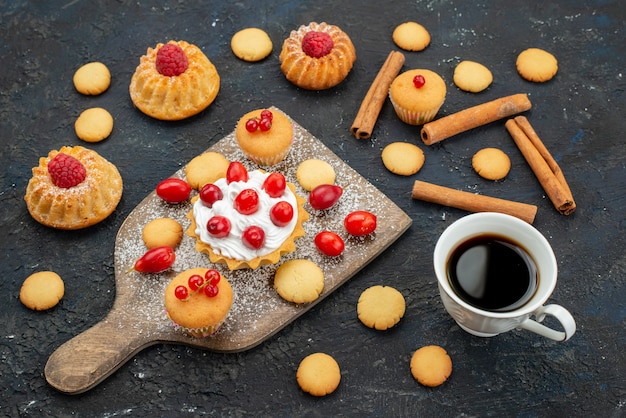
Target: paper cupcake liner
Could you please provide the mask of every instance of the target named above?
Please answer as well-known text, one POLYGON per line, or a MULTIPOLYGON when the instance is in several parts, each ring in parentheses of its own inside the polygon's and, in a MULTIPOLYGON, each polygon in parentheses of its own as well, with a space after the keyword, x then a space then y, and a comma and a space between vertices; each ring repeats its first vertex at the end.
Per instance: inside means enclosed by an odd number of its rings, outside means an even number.
POLYGON ((433 120, 440 108, 443 102, 438 106, 434 108, 419 112, 411 111, 396 104, 390 96, 390 100, 398 117, 404 122, 411 125, 422 125, 433 120))
POLYGON ((181 324, 174 323, 174 327, 189 335, 193 337, 199 338, 203 338, 212 335, 217 332, 220 328, 224 321, 219 322, 219 323, 212 325, 199 328, 187 328, 180 325, 181 324))
POLYGON ((262 157, 249 153, 245 153, 246 157, 256 164, 260 166, 270 166, 275 165, 279 163, 284 160, 288 153, 290 148, 288 147, 282 152, 278 154, 270 156, 266 156, 262 157))

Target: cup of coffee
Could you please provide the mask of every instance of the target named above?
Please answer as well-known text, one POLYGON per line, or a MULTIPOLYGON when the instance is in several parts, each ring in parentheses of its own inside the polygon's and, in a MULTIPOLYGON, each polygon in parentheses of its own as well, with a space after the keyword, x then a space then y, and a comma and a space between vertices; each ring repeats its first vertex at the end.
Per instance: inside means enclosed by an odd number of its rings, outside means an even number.
POLYGON ((474 335, 485 337, 494 336, 513 329, 525 329, 556 341, 566 341, 575 333, 576 325, 572 315, 560 305, 546 303, 557 283, 557 263, 551 246, 542 234, 531 225, 513 216, 498 213, 484 212, 466 216, 451 224, 439 238, 434 251, 434 266, 441 298, 446 310, 462 329, 474 335), (563 331, 553 329, 541 323, 548 315, 560 321, 563 331))

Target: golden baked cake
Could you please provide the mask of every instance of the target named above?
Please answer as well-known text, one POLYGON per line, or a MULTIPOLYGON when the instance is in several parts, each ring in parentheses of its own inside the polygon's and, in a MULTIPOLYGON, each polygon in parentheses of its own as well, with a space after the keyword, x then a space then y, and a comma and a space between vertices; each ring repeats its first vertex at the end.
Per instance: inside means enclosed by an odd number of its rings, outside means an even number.
POLYGON ((442 105, 445 99, 447 90, 444 80, 435 72, 425 69, 413 69, 402 73, 395 78, 390 87, 389 96, 397 116, 404 122, 411 125, 421 125, 434 119, 439 109, 442 105))
POLYGON ((131 79, 129 90, 131 98, 135 106, 145 114, 160 120, 178 120, 190 117, 200 112, 209 106, 217 96, 220 86, 220 77, 215 67, 202 51, 197 46, 182 41, 171 41, 166 44, 158 43, 155 48, 148 48, 146 54, 140 58, 140 63, 131 79))
POLYGON ((349 36, 338 27, 324 22, 320 23, 312 22, 310 24, 301 26, 296 30, 291 32, 290 36, 284 41, 279 58, 281 65, 281 70, 289 81, 302 88, 312 90, 321 90, 330 88, 335 86, 345 79, 352 67, 356 59, 356 52, 349 36))
POLYGON ((196 239, 195 250, 208 254, 211 262, 227 264, 230 270, 249 268, 254 269, 260 266, 277 263, 283 254, 296 250, 295 240, 305 234, 302 224, 310 217, 304 208, 305 199, 296 194, 294 185, 286 182, 284 176, 276 171, 272 173, 256 170, 248 172, 240 162, 231 162, 226 177, 204 186, 200 191, 187 215, 191 222, 186 234, 196 239))
POLYGON ((279 163, 287 156, 293 139, 293 127, 291 122, 286 115, 275 109, 257 109, 246 114, 240 118, 236 127, 235 134, 238 145, 247 157, 252 161, 261 166, 271 166, 279 163))
POLYGON ((176 276, 168 285, 165 290, 164 301, 167 314, 177 327, 187 334, 196 337, 206 337, 217 332, 225 320, 232 306, 233 298, 233 292, 230 283, 217 270, 202 268, 195 268, 184 271, 176 276))
POLYGON ((70 147, 65 146, 58 150, 51 150, 47 157, 41 157, 38 166, 32 169, 32 177, 27 185, 25 200, 31 216, 42 224, 54 228, 70 230, 84 228, 95 224, 105 219, 114 211, 122 196, 123 185, 122 178, 115 165, 108 161, 92 150, 79 146, 70 147))

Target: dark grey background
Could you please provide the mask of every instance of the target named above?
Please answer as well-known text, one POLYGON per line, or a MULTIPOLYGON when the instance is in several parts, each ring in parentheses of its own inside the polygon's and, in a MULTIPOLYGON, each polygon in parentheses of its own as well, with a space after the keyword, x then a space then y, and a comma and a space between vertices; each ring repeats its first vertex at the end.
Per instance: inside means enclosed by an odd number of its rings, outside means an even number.
POLYGON ((248 416, 519 416, 623 416, 626 400, 624 339, 625 216, 624 69, 626 11, 618 0, 532 2, 494 1, 396 1, 384 7, 373 1, 250 1, 220 2, 67 0, 63 1, 0 1, 0 137, 2 141, 0 180, 0 240, 2 259, 0 266, 0 416, 248 416), (158 183, 233 129, 238 118, 250 109, 272 105, 282 108, 399 205, 413 220, 413 226, 386 252, 319 305, 262 345, 240 354, 217 354, 184 346, 158 345, 143 350, 96 388, 77 396, 62 395, 46 383, 42 369, 56 347, 100 321, 111 308, 115 294, 113 252, 116 232, 127 215, 158 183), (414 179, 538 205, 535 226, 550 240, 559 262, 560 278, 551 301, 566 306, 577 320, 578 331, 570 341, 558 344, 527 332, 516 331, 484 340, 461 331, 446 313, 438 297, 431 261, 435 241, 444 229, 467 212, 411 200, 411 189, 414 179), (557 214, 500 121, 429 147, 420 144, 419 129, 402 124, 387 101, 371 140, 357 140, 348 132, 361 100, 393 44, 391 30, 406 19, 421 22, 432 34, 432 44, 421 53, 406 53, 406 68, 427 68, 441 73, 449 88, 440 116, 511 93, 528 93, 534 108, 526 115, 564 170, 578 205, 575 215, 557 214), (30 218, 23 201, 25 187, 38 158, 63 145, 85 145, 74 136, 73 123, 83 109, 104 106, 116 119, 113 134, 104 142, 90 146, 117 165, 124 179, 124 195, 115 213, 105 221, 84 231, 65 232, 42 227, 30 218), (223 80, 216 102, 200 115, 181 122, 159 122, 134 110, 127 91, 130 78, 146 48, 173 38, 197 44, 215 64, 223 80), (278 55, 284 38, 296 27, 313 21, 325 21, 343 27, 356 45, 358 59, 348 78, 334 89, 318 92, 300 90, 286 81, 279 69, 278 55), (397 327, 384 333, 367 329, 356 319, 356 302, 363 289, 380 282, 397 288, 406 296, 407 313, 397 327), (317 400, 299 390, 294 375, 301 358, 318 350, 335 356, 343 372, 340 387, 331 395, 317 400), (47 312, 32 312, 21 305, 18 296, 23 279, 38 270, 55 270, 65 279, 66 295, 58 306, 47 312), (423 388, 411 376, 408 363, 414 350, 429 343, 446 347, 455 366, 449 381, 436 389, 423 388), (384 168, 379 156, 384 146, 395 141, 417 142, 427 155, 424 168, 412 178, 394 176, 384 168), (558 76, 546 84, 527 83, 516 74, 515 56, 529 46, 551 50, 559 60, 558 76), (275 43, 271 57, 254 65, 236 59, 230 49, 230 38, 237 30, 251 26, 264 28, 275 43), (471 155, 483 146, 498 146, 509 154, 514 168, 501 183, 482 180, 471 169, 471 155), (112 74, 112 85, 102 96, 84 97, 73 90, 72 75, 80 65, 93 60, 105 62, 112 74), (463 93, 451 83, 454 66, 464 58, 488 65, 495 77, 491 88, 480 94, 463 93))

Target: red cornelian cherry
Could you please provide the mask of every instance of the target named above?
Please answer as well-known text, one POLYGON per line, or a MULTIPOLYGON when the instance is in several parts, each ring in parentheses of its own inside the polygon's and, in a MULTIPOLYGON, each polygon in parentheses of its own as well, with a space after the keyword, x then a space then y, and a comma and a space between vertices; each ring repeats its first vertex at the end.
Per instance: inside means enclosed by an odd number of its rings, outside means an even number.
POLYGON ((156 194, 167 203, 172 203, 174 204, 183 202, 189 199, 191 191, 191 186, 184 180, 177 178, 167 178, 158 183, 156 187, 156 194))
POLYGON ((207 231, 213 236, 217 238, 223 238, 229 235, 231 227, 230 221, 224 216, 216 215, 209 219, 207 223, 207 231))
POLYGON ((340 186, 332 184, 322 184, 315 187, 310 193, 309 198, 309 202, 312 208, 318 210, 324 210, 328 209, 334 205, 339 199, 343 195, 343 190, 340 186))
POLYGON ((278 172, 273 172, 266 178, 262 186, 263 190, 272 198, 278 198, 282 196, 286 188, 286 180, 283 174, 278 172))
POLYGON ((213 204, 223 198, 223 194, 220 188, 214 184, 208 183, 202 187, 199 193, 200 198, 203 204, 208 207, 212 209, 213 204))
POLYGON ((424 86, 426 81, 423 75, 417 74, 413 79, 413 83, 415 87, 419 89, 420 88, 424 86))
POLYGON ((253 225, 246 228, 243 232, 242 237, 242 241, 245 246, 251 249, 258 249, 262 247, 265 239, 265 233, 263 229, 258 226, 253 225))
POLYGON ((175 288, 174 293, 176 297, 180 300, 185 300, 189 297, 188 288, 182 285, 180 285, 175 288))
POLYGON ((292 206, 289 202, 285 201, 280 201, 273 206, 270 210, 270 218, 273 224, 280 227, 286 226, 292 220, 294 215, 294 211, 292 206))
POLYGON ((228 184, 238 181, 242 181, 247 182, 248 180, 248 171, 242 163, 237 161, 232 161, 227 169, 226 178, 228 184))
POLYGON ((188 282, 188 286, 190 290, 195 292, 199 288, 203 285, 205 281, 203 277, 197 274, 196 274, 189 276, 188 282))
POLYGON ((244 215, 250 215, 254 213, 258 210, 259 206, 259 197, 257 192, 253 189, 244 189, 237 195, 233 203, 234 208, 240 213, 244 215))
POLYGON ((160 273, 170 268, 176 259, 175 251, 170 246, 159 246, 149 250, 140 258, 136 261, 133 268, 140 273, 160 273))

